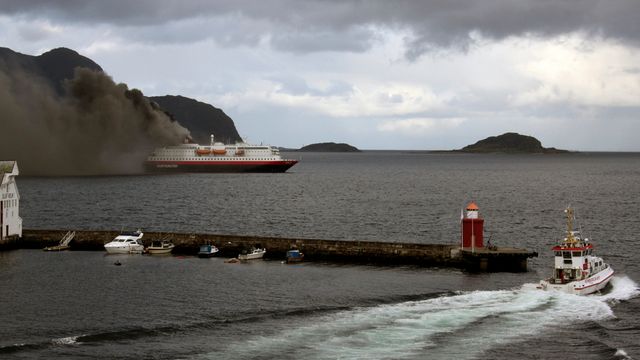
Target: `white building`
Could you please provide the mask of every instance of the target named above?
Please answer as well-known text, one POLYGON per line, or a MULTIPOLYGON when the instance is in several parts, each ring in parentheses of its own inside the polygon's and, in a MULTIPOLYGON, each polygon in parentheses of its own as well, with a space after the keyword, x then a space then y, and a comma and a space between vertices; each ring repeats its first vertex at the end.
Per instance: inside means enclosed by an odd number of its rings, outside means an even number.
POLYGON ((22 220, 19 214, 19 194, 15 180, 15 178, 19 173, 18 166, 16 161, 0 161, 0 242, 9 238, 22 236, 22 220))

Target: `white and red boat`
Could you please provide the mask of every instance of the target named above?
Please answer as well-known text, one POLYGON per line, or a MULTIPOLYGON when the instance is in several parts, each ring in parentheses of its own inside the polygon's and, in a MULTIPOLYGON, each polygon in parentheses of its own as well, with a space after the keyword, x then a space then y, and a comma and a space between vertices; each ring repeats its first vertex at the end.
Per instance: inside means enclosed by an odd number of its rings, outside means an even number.
POLYGON ((231 145, 215 142, 212 134, 211 144, 206 146, 190 143, 156 149, 145 161, 145 170, 153 172, 284 172, 296 164, 299 160, 287 159, 282 159, 278 149, 272 146, 258 145, 252 145, 245 143, 238 143, 231 145))
POLYGON ((565 210, 567 217, 567 233, 561 244, 553 247, 552 249, 555 255, 555 265, 553 275, 551 278, 541 281, 538 287, 544 290, 556 290, 572 294, 583 295, 591 294, 604 288, 614 275, 614 270, 599 257, 593 255, 593 246, 587 238, 583 239, 578 231, 573 230, 574 212, 570 207, 565 210))

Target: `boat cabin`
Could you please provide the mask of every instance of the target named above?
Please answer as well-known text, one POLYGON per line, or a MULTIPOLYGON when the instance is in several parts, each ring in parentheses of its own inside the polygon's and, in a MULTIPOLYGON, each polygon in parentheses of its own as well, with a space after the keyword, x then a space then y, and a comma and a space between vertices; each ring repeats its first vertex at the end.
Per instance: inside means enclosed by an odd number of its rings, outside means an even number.
POLYGON ((130 244, 134 245, 133 244, 143 245, 142 240, 138 239, 128 238, 121 237, 117 237, 113 242, 120 243, 130 244))

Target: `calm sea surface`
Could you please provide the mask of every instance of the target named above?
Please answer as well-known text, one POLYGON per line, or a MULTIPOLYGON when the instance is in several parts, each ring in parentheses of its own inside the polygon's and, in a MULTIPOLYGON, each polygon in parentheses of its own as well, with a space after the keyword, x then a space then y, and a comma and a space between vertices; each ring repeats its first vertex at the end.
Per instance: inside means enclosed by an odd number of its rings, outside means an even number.
POLYGON ((246 264, 226 264, 222 258, 201 259, 181 256, 106 255, 102 252, 72 252, 48 253, 38 250, 0 251, 0 358, 213 359, 617 359, 640 358, 640 242, 640 154, 497 155, 439 154, 419 152, 367 152, 351 154, 292 153, 302 161, 285 174, 195 174, 54 178, 18 178, 24 227, 31 229, 96 229, 115 230, 140 228, 144 230, 449 244, 458 242, 460 208, 473 199, 485 220, 485 237, 498 246, 516 246, 538 251, 541 257, 530 260, 528 273, 469 274, 458 270, 309 263, 288 266, 278 261, 256 261, 246 264), (611 287, 601 294, 582 297, 536 291, 534 284, 552 272, 551 248, 564 233, 563 209, 570 204, 575 208, 579 227, 616 271, 611 287))

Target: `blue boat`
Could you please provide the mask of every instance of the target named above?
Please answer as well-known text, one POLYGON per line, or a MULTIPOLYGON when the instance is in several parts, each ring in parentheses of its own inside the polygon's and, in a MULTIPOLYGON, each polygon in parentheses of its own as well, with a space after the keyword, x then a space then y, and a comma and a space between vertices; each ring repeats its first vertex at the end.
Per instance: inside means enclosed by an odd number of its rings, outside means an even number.
POLYGON ((288 251, 287 251, 286 255, 287 263, 289 263, 302 262, 304 258, 304 254, 297 249, 293 249, 288 251))

